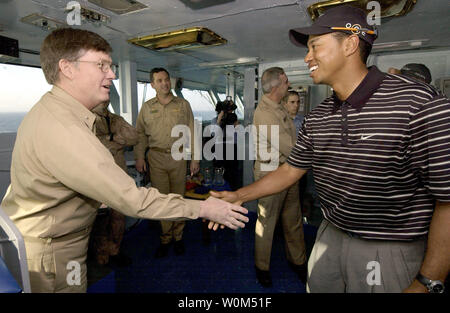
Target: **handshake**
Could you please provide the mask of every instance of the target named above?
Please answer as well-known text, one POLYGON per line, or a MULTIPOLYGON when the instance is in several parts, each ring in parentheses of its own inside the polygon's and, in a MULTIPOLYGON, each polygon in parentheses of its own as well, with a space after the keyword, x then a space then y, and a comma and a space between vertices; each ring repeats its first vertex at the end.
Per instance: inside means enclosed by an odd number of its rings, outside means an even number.
POLYGON ((236 192, 215 192, 211 191, 211 197, 201 203, 199 216, 204 220, 210 220, 208 227, 210 229, 217 230, 219 226, 223 229, 226 226, 232 229, 244 228, 249 219, 243 214, 247 214, 248 210, 239 205, 243 203, 238 200, 238 196, 236 192))

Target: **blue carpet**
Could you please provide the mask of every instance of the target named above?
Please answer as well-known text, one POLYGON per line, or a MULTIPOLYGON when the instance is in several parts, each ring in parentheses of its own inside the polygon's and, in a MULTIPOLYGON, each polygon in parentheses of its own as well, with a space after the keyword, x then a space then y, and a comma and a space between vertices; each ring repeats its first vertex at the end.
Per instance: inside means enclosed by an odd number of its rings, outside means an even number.
MULTIPOLYGON (((274 236, 271 263, 271 271, 273 282, 273 287, 265 288, 259 285, 256 278, 254 268, 254 230, 256 219, 256 213, 250 211, 249 216, 250 220, 244 229, 234 231, 229 229, 219 230, 215 232, 210 231, 210 242, 207 246, 202 240, 202 220, 188 221, 185 228, 183 238, 187 252, 181 256, 175 256, 172 244, 168 256, 160 259, 153 258, 155 251, 159 244, 159 237, 160 229, 159 222, 144 220, 125 234, 122 246, 122 251, 133 259, 133 264, 126 268, 113 267, 108 270, 103 269, 102 277, 89 285, 88 293, 104 292, 131 293, 305 293, 305 287, 289 267, 285 256, 283 235, 278 224, 274 236)), ((308 256, 312 248, 316 233, 316 227, 305 224, 304 229, 308 256)), ((88 264, 88 276, 94 276, 99 273, 96 267, 88 264)))

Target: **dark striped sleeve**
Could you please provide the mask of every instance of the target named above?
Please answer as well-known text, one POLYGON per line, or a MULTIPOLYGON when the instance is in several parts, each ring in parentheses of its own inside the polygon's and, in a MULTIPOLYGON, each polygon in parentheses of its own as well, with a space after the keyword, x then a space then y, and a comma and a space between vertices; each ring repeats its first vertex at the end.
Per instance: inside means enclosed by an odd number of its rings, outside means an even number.
POLYGON ((409 127, 411 139, 411 164, 415 172, 419 176, 423 183, 433 197, 440 201, 450 202, 450 99, 439 96, 433 98, 422 105, 417 106, 412 109, 409 127))

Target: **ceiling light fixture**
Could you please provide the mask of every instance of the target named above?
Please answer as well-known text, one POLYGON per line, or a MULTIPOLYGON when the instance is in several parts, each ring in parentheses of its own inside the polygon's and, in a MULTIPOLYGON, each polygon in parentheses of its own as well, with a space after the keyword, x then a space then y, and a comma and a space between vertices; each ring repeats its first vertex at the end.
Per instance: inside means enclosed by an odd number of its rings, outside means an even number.
POLYGON ((285 72, 286 76, 299 76, 308 75, 310 74, 310 70, 308 69, 304 70, 297 70, 285 72))
POLYGON ((141 10, 148 8, 149 7, 137 1, 133 0, 88 0, 89 2, 94 4, 102 8, 110 11, 116 14, 121 15, 130 13, 134 13, 141 10))
POLYGON ((248 65, 258 64, 259 62, 259 58, 255 57, 243 57, 233 60, 218 61, 199 63, 197 66, 206 68, 211 67, 235 67, 239 66, 248 65))
POLYGON ((208 7, 209 7, 222 4, 224 3, 236 1, 234 0, 179 0, 182 2, 187 6, 194 10, 201 9, 208 7))
POLYGON ((58 28, 63 27, 66 25, 64 22, 53 19, 37 13, 34 13, 21 18, 21 22, 35 26, 43 30, 47 31, 51 31, 58 28))
POLYGON ((221 45, 227 43, 227 40, 207 28, 201 27, 193 27, 185 29, 159 34, 129 39, 128 42, 151 50, 164 51, 187 49, 200 47, 221 45))
MULTIPOLYGON (((379 0, 377 1, 380 6, 380 10, 381 18, 389 17, 394 16, 401 16, 405 15, 412 10, 413 6, 416 4, 417 0, 379 0)), ((349 4, 360 8, 366 10, 371 0, 331 0, 327 1, 323 1, 310 5, 307 10, 313 21, 321 15, 327 10, 340 5, 349 4)))
POLYGON ((372 52, 389 51, 404 50, 417 49, 422 48, 427 41, 429 41, 429 39, 417 39, 419 40, 400 41, 383 43, 373 44, 372 48, 372 52))

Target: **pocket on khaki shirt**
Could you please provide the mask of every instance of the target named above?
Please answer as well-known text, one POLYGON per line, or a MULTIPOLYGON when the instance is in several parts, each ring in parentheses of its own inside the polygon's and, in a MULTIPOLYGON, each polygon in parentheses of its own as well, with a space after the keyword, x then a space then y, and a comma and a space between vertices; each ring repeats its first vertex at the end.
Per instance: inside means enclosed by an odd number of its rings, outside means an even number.
POLYGON ((160 119, 161 117, 161 112, 158 110, 151 110, 149 114, 148 115, 148 119, 151 120, 160 119))
POLYGON ((154 113, 152 113, 148 114, 144 120, 145 121, 146 135, 148 136, 159 128, 157 127, 162 120, 162 116, 161 112, 157 111, 154 113))
POLYGON ((181 121, 181 123, 184 123, 185 118, 184 117, 184 112, 180 109, 173 109, 169 111, 169 112, 175 121, 178 121, 178 125, 181 121))

